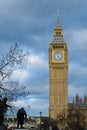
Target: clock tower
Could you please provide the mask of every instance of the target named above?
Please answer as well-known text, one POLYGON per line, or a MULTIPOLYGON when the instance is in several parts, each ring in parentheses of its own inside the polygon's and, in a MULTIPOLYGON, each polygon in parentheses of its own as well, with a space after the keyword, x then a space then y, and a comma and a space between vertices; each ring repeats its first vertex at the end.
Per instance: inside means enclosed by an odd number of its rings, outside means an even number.
POLYGON ((49 116, 52 118, 57 118, 58 115, 63 113, 66 109, 67 111, 68 99, 68 52, 67 45, 63 37, 63 32, 60 22, 60 18, 58 15, 58 19, 56 25, 54 29, 54 35, 52 40, 50 44, 49 51, 49 95, 50 99, 49 104, 49 116))

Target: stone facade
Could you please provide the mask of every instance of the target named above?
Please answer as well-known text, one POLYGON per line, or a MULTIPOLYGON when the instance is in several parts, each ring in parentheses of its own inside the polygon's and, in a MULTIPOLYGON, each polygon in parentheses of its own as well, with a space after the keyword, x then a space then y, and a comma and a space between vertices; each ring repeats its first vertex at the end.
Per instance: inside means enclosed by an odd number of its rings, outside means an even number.
POLYGON ((49 116, 52 118, 57 118, 57 116, 65 110, 67 109, 68 99, 68 52, 67 45, 63 37, 63 31, 60 24, 59 17, 58 20, 54 30, 54 34, 51 44, 50 42, 49 53, 49 87, 50 85, 49 90, 50 88, 49 93, 50 101, 49 105, 50 103, 49 110, 49 116))

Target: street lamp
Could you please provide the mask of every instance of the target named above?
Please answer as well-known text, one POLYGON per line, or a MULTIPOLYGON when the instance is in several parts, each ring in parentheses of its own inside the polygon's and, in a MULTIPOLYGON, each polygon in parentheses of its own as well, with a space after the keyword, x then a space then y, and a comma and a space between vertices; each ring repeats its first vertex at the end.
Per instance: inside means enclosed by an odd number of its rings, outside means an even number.
POLYGON ((42 112, 40 110, 40 130, 41 130, 41 118, 42 112))

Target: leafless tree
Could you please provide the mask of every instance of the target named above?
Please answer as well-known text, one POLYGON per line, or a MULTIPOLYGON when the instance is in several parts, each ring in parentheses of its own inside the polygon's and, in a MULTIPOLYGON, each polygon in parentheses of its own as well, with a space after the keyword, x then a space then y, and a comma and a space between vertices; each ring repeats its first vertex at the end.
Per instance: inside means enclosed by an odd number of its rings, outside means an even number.
POLYGON ((87 127, 86 118, 86 112, 87 110, 86 110, 82 108, 73 107, 68 110, 67 118, 67 122, 68 128, 71 128, 73 130, 77 129, 77 130, 81 129, 85 129, 87 127))
POLYGON ((1 98, 5 96, 9 98, 10 100, 17 99, 18 96, 24 96, 24 94, 27 95, 28 93, 28 91, 26 91, 26 88, 23 84, 20 88, 19 86, 20 86, 18 81, 12 81, 10 78, 14 70, 15 71, 16 69, 20 69, 24 67, 25 62, 29 55, 29 52, 27 51, 22 50, 24 49, 20 49, 20 48, 17 43, 14 46, 10 47, 10 49, 8 53, 2 55, 1 59, 0 60, 0 96, 1 98))
POLYGON ((3 54, 0 60, 0 126, 3 125, 4 115, 6 112, 8 107, 12 108, 11 107, 11 105, 9 105, 7 101, 9 100, 10 101, 16 100, 19 96, 22 96, 23 97, 29 94, 29 92, 30 91, 26 90, 26 86, 25 85, 21 85, 21 87, 18 81, 15 81, 10 78, 11 77, 13 72, 17 69, 20 69, 24 67, 25 62, 29 55, 30 54, 26 51, 23 51, 23 49, 20 49, 18 45, 16 43, 14 46, 10 48, 9 52, 5 54, 3 54))
POLYGON ((8 53, 4 55, 3 53, 2 58, 0 61, 0 73, 1 77, 0 82, 1 82, 5 79, 11 75, 14 70, 20 68, 18 67, 23 67, 24 63, 24 62, 26 58, 29 54, 28 52, 24 52, 23 50, 19 48, 17 44, 15 44, 15 46, 10 48, 9 52, 8 53))

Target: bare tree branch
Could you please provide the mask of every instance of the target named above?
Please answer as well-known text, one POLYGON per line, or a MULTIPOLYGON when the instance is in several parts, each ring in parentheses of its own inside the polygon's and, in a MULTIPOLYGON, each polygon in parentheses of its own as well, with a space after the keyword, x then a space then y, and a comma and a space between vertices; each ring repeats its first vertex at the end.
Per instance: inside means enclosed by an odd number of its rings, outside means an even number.
POLYGON ((27 95, 26 93, 28 93, 24 90, 23 88, 22 90, 23 86, 19 87, 19 85, 18 87, 19 83, 14 81, 9 81, 9 77, 11 77, 11 75, 13 72, 14 71, 17 69, 20 69, 24 67, 25 66, 25 62, 29 55, 29 52, 25 51, 22 49, 20 49, 18 45, 17 46, 17 42, 13 47, 10 47, 10 51, 9 49, 8 53, 2 55, 2 59, 0 61, 0 85, 1 83, 4 87, 4 89, 1 85, 0 88, 1 91, 0 92, 1 93, 1 97, 6 96, 10 99, 16 99, 18 96, 27 95), (9 86, 9 88, 6 87, 9 86), (12 88, 14 89, 9 89, 12 88), (5 82, 6 80, 6 84, 5 82), (10 85, 11 83, 11 87, 10 85))
POLYGON ((10 48, 9 52, 5 55, 3 55, 1 60, 0 61, 0 68, 1 80, 0 81, 1 81, 8 77, 9 75, 10 74, 15 70, 19 68, 23 67, 26 59, 27 56, 28 58, 29 53, 24 51, 23 50, 19 48, 17 44, 15 44, 15 46, 10 48))

